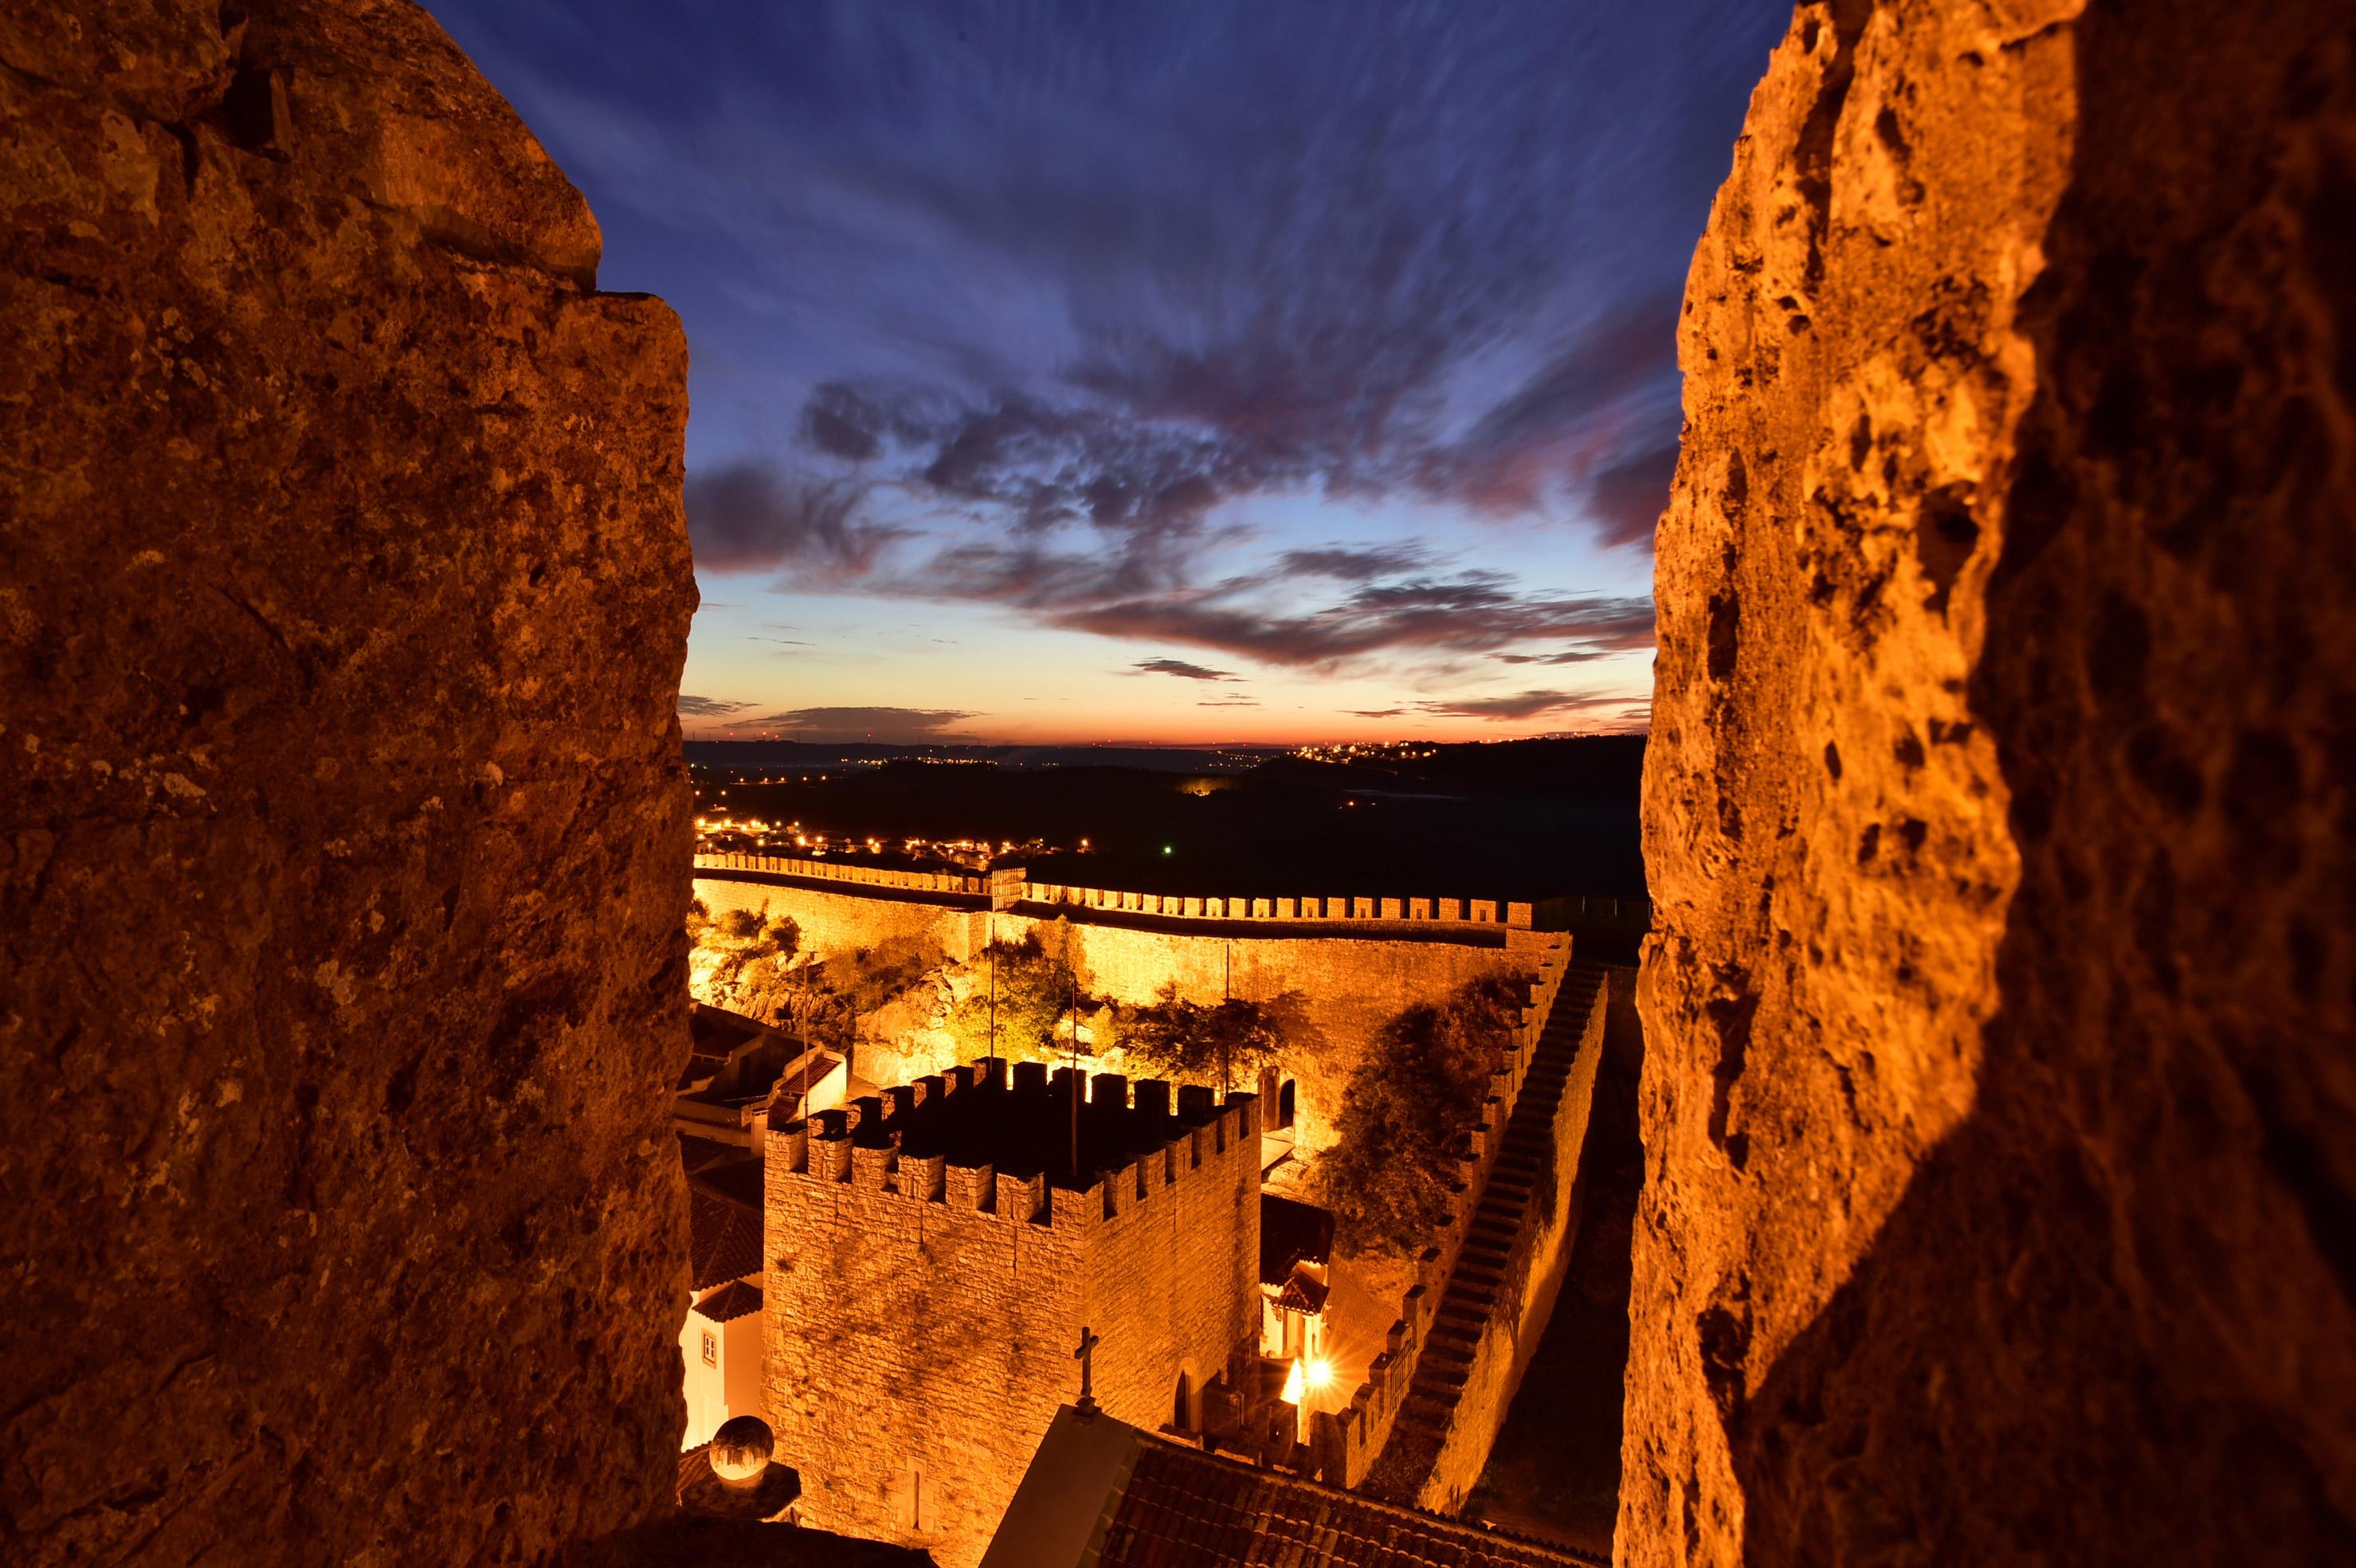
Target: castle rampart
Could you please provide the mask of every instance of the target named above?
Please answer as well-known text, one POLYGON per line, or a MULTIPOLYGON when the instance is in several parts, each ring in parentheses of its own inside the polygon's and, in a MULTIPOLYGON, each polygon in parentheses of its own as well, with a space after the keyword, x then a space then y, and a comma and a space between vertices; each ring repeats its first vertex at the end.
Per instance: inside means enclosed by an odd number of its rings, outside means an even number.
MULTIPOLYGON (((1398 1316, 1387 1333, 1384 1350, 1374 1359, 1367 1376, 1340 1409, 1312 1413, 1308 1433, 1319 1477, 1333 1486, 1355 1487, 1364 1479, 1388 1436, 1408 1391, 1445 1283, 1460 1252, 1569 966, 1570 942, 1558 935, 1540 951, 1529 1003, 1523 1010, 1511 1047, 1494 1069, 1480 1118, 1458 1166, 1448 1219, 1418 1260, 1415 1283, 1404 1294, 1398 1316)), ((1578 1124, 1583 1136, 1586 1098, 1591 1090, 1591 1064, 1587 1084, 1574 1091, 1578 1124)))
POLYGON ((1528 902, 1451 897, 1306 894, 1290 897, 1180 896, 1035 882, 1011 867, 981 875, 895 870, 836 861, 729 852, 696 854, 698 879, 786 881, 859 889, 862 897, 916 898, 949 908, 1012 909, 1024 905, 1047 907, 1039 912, 1085 919, 1092 911, 1149 915, 1169 919, 1321 926, 1339 924, 1469 928, 1474 932, 1532 928, 1536 907, 1528 902))
MULTIPOLYGON (((1563 939, 1531 927, 1531 905, 1468 899, 1351 897, 1248 899, 1190 898, 1033 884, 999 873, 1001 908, 993 908, 989 878, 876 872, 909 882, 834 880, 830 873, 869 869, 755 855, 699 855, 696 895, 714 915, 738 908, 788 915, 798 923, 804 950, 822 955, 910 941, 936 947, 948 960, 969 960, 992 940, 1019 940, 1033 930, 1073 964, 1087 992, 1126 1005, 1151 1004, 1166 984, 1189 1000, 1210 1003, 1228 994, 1257 1000, 1297 991, 1326 1046, 1283 1067, 1298 1083, 1297 1147, 1305 1154, 1325 1145, 1350 1073, 1378 1027, 1403 1009, 1501 970, 1536 977, 1543 953, 1563 939)), ((904 1058, 910 1072, 939 1062, 904 1058)))
POLYGON ((1119 1419, 1158 1429, 1178 1413, 1182 1371, 1196 1413, 1204 1384, 1227 1374, 1252 1344, 1257 1313, 1258 1112, 1255 1099, 1100 1074, 1086 1083, 1073 1069, 1001 1061, 958 1067, 776 1131, 767 1159, 768 1404, 781 1458, 802 1473, 804 1518, 821 1528, 926 1547, 946 1568, 977 1562, 1056 1408, 1078 1394, 1081 1329, 1094 1331, 1094 1397, 1119 1419))

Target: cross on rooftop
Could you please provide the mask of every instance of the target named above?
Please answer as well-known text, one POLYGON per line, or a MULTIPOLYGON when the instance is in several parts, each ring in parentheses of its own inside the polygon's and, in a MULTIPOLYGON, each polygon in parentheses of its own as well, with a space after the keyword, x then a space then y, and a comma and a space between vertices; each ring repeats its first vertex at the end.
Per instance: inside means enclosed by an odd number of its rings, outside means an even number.
POLYGON ((1084 1324, 1079 1345, 1073 1355, 1081 1364, 1082 1386, 1076 1412, 1084 1417, 1092 1417, 1098 1411, 1091 1391, 1091 1354, 1100 1342, 1100 1337, 1084 1324))

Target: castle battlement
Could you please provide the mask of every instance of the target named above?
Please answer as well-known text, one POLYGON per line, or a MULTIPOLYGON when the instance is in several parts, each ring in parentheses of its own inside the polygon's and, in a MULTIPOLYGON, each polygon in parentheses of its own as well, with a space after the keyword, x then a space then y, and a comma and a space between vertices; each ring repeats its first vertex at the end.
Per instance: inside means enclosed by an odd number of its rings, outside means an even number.
POLYGON ((1119 1073, 1087 1074, 1038 1062, 990 1059, 954 1068, 772 1130, 768 1148, 772 1179, 844 1185, 1012 1223, 1076 1228, 1152 1206, 1195 1171, 1258 1159, 1258 1097, 1152 1080, 1131 1081, 1119 1073))
POLYGON ((1004 910, 1030 905, 1049 907, 1060 915, 1085 919, 1098 912, 1204 921, 1380 928, 1403 925, 1487 930, 1530 929, 1535 907, 1528 902, 1451 897, 1349 896, 1254 897, 1178 896, 1029 881, 1021 867, 995 867, 986 875, 902 871, 843 862, 731 852, 697 854, 694 865, 700 874, 785 877, 835 884, 867 896, 949 897, 1004 910))

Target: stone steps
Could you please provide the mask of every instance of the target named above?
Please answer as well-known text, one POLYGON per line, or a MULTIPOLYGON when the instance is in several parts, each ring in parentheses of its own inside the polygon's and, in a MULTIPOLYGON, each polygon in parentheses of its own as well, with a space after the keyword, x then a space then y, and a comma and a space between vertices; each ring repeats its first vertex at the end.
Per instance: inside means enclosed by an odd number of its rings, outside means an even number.
POLYGON ((1551 1173, 1556 1118, 1592 1009, 1601 1004, 1605 971, 1599 964, 1573 963, 1567 973, 1543 1027, 1506 1128, 1417 1359, 1416 1369, 1385 1447, 1359 1489, 1395 1503, 1412 1506, 1439 1456, 1474 1362, 1481 1338, 1499 1302, 1528 1224, 1537 1184, 1551 1173))

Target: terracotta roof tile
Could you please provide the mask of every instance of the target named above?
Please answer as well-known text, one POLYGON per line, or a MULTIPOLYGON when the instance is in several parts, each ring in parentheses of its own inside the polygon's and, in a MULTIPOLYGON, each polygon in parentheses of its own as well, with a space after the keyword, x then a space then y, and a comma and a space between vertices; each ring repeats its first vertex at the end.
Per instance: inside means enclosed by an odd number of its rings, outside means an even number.
POLYGON ((759 1312, 762 1305, 762 1294, 760 1290, 739 1278, 720 1286, 695 1302, 693 1311, 712 1322, 724 1323, 759 1312))
POLYGON ((763 1266, 763 1232, 761 1209, 709 1191, 699 1177, 691 1180, 691 1254, 692 1288, 699 1291, 759 1272, 763 1266))
POLYGON ((1430 1514, 1397 1508, 1280 1472, 1259 1469, 1164 1442, 1143 1443, 1104 1539, 1100 1568, 1591 1568, 1595 1559, 1430 1514))

